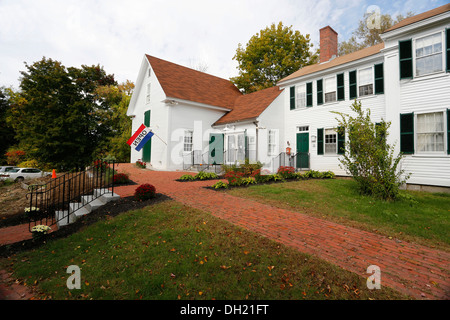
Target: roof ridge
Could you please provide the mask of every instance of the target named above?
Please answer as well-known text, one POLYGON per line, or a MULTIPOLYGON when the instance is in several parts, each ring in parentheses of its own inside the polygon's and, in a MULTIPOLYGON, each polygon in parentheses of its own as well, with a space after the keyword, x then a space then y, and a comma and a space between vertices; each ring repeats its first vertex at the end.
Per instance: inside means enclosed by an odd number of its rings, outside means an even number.
POLYGON ((169 63, 178 67, 186 69, 191 71, 201 73, 199 74, 206 75, 212 77, 232 83, 231 80, 227 79, 208 73, 204 72, 188 67, 184 66, 180 64, 176 63, 166 60, 160 58, 147 54, 145 55, 148 57, 162 61, 166 63, 169 63))

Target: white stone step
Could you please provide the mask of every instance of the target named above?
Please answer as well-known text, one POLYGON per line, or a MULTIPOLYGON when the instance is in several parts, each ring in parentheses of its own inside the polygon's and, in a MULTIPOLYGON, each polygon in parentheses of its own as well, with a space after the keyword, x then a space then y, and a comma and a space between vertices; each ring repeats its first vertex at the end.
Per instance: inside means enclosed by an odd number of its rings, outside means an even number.
POLYGON ((69 212, 68 210, 63 210, 65 211, 59 210, 61 211, 55 211, 55 219, 57 222, 58 228, 72 223, 75 222, 76 218, 77 217, 73 214, 69 214, 69 212), (67 219, 67 216, 69 215, 69 219, 67 219))

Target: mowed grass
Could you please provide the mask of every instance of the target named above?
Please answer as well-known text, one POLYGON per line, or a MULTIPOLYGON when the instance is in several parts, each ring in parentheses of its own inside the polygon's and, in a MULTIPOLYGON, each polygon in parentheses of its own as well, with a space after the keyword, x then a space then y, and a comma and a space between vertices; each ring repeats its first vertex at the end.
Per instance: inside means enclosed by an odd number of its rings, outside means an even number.
POLYGON ((252 199, 278 207, 289 209, 363 229, 372 232, 376 232, 399 239, 418 242, 422 244, 449 251, 450 245, 449 231, 450 227, 450 193, 436 193, 401 191, 402 196, 400 200, 393 202, 388 202, 359 194, 356 183, 352 180, 339 178, 330 180, 306 180, 274 184, 258 185, 247 188, 232 189, 228 191, 232 195, 252 199))
POLYGON ((123 213, 116 217, 100 221, 66 238, 50 241, 45 245, 0 261, 1 267, 14 271, 13 276, 41 291, 41 298, 62 299, 164 299, 168 300, 185 299, 225 300, 266 299, 311 299, 408 299, 384 286, 381 290, 368 290, 366 279, 311 256, 302 253, 221 220, 201 211, 190 208, 173 201, 166 201, 142 209, 123 213), (81 268, 81 289, 67 289, 66 282, 69 277, 67 267, 75 264, 81 268))

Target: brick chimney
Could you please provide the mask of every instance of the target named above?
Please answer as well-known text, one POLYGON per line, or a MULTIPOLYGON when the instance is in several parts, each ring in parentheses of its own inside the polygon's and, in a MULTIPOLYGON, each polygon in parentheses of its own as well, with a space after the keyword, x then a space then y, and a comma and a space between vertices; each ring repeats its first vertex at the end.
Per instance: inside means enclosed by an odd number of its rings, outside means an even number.
POLYGON ((330 60, 333 56, 337 57, 338 49, 338 33, 329 26, 320 29, 320 63, 326 62, 330 60))

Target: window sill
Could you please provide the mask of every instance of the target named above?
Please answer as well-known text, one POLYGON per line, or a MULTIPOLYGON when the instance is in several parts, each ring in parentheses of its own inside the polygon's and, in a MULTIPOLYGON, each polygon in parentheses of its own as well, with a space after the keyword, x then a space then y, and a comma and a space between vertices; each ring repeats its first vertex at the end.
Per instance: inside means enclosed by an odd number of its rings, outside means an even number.
POLYGON ((417 82, 429 80, 434 79, 449 77, 450 75, 450 73, 448 73, 444 71, 440 71, 435 73, 419 76, 415 76, 412 78, 401 79, 401 82, 417 82))
POLYGON ((450 155, 444 152, 440 152, 442 153, 421 153, 409 154, 405 154, 405 156, 411 156, 415 158, 446 158, 450 157, 450 155))

